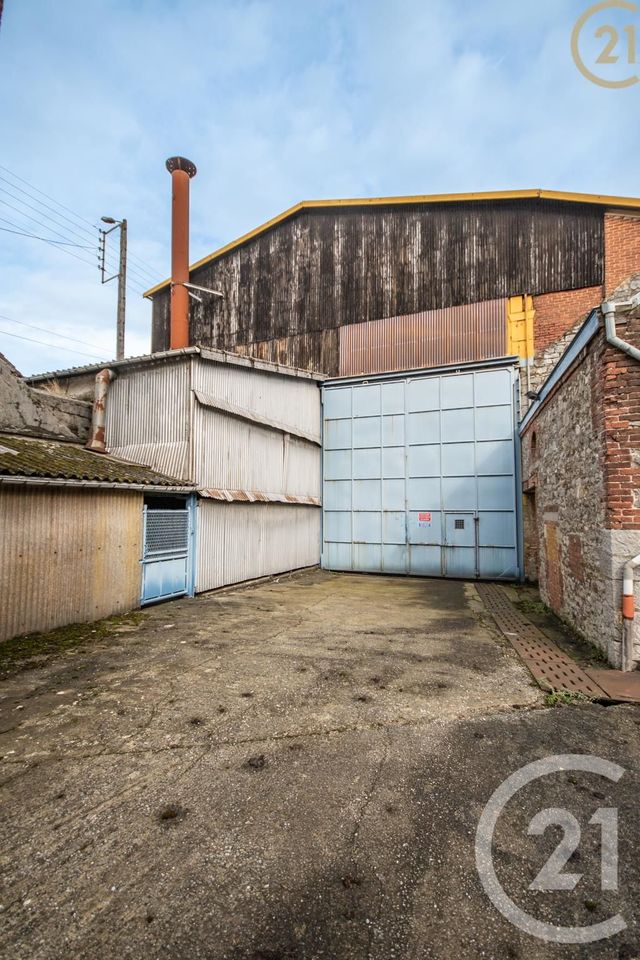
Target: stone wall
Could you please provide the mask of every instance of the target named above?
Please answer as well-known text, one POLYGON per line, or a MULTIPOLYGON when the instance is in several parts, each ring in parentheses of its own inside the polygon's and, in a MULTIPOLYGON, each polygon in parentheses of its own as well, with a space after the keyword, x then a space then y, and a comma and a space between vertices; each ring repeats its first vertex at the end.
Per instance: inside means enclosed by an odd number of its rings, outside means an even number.
POLYGON ((594 385, 599 374, 599 349, 587 350, 542 407, 523 434, 522 443, 526 531, 525 572, 528 579, 538 580, 543 601, 583 635, 606 651, 613 662, 618 662, 621 634, 613 616, 613 600, 610 582, 602 576, 602 536, 605 523, 604 435, 602 423, 594 413, 594 385))
MULTIPOLYGON (((614 665, 619 667, 623 623, 621 613, 622 574, 625 561, 640 552, 640 363, 607 343, 602 327, 542 404, 522 435, 525 536, 525 571, 528 578, 539 581, 543 601, 589 640, 604 650, 614 665)), ((616 316, 618 336, 640 348, 640 311, 616 316)), ((625 300, 640 288, 640 276, 635 276, 616 290, 614 299, 625 300)), ((635 659, 640 662, 640 625, 634 625, 635 659)), ((640 610, 640 577, 636 582, 636 606, 640 610)))
POLYGON ((25 383, 10 362, 0 354, 0 432, 12 433, 85 442, 89 435, 92 409, 91 403, 32 388, 25 383))

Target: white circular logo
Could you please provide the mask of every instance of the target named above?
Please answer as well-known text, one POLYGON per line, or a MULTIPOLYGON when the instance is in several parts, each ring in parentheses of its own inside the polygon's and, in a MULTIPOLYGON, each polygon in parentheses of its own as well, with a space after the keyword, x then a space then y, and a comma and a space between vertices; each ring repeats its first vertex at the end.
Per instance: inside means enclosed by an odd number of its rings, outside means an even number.
MULTIPOLYGON (((530 783, 544 776, 563 771, 582 771, 596 774, 617 783, 625 772, 622 767, 612 762, 593 756, 577 754, 553 756, 527 764, 506 779, 493 793, 482 813, 476 833, 475 847, 476 867, 484 889, 494 905, 510 922, 524 932, 549 942, 568 944, 586 944, 613 936, 626 928, 627 924, 621 915, 617 914, 604 921, 584 927, 555 925, 536 919, 517 906, 500 885, 494 866, 492 846, 494 832, 499 818, 506 805, 517 792, 530 783)), ((529 824, 529 833, 541 835, 549 824, 559 824, 563 829, 563 839, 529 887, 539 890, 572 890, 581 878, 580 874, 564 873, 560 872, 580 842, 580 826, 573 814, 561 808, 549 808, 537 814, 529 824)), ((600 824, 602 832, 601 857, 601 889, 617 890, 617 808, 599 808, 589 822, 600 824)))

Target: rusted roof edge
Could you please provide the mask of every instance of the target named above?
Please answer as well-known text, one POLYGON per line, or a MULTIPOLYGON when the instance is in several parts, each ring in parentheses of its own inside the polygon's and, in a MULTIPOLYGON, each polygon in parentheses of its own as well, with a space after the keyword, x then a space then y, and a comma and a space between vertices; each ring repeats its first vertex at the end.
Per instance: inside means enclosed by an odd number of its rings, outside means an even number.
POLYGON ((321 498, 310 496, 292 495, 277 493, 266 493, 261 491, 237 490, 218 488, 202 488, 197 492, 202 498, 228 502, 281 503, 287 505, 298 505, 321 506, 321 498))

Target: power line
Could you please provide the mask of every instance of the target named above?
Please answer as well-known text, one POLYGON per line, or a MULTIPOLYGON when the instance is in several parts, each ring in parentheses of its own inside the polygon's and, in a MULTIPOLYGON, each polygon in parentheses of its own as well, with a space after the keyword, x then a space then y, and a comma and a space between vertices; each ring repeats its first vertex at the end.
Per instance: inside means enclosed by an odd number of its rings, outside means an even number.
POLYGON ((3 335, 45 346, 50 348, 67 352, 97 360, 103 360, 105 356, 100 356, 86 353, 57 345, 44 342, 40 340, 11 333, 8 331, 0 329, 0 335, 3 335))
MULTIPOLYGON (((9 185, 13 190, 17 190, 25 195, 47 210, 51 211, 56 217, 61 218, 74 228, 71 232, 69 227, 45 213, 39 208, 35 207, 5 188, 0 187, 0 191, 4 193, 27 208, 50 221, 56 226, 78 238, 85 239, 78 234, 78 229, 92 237, 96 235, 84 225, 80 226, 70 219, 28 192, 0 175, 0 180, 9 185)), ((144 261, 129 252, 128 259, 134 263, 129 267, 137 276, 144 288, 150 281, 154 282, 156 275, 144 261), (141 266, 134 266, 138 262, 141 266)), ((34 190, 70 212, 78 219, 89 225, 96 231, 102 229, 97 225, 93 225, 66 207, 33 186, 29 184, 34 190)), ((50 226, 24 212, 5 201, 1 201, 12 209, 42 226, 59 236, 62 236, 58 231, 54 231, 50 226)), ((19 178, 4 167, 0 165, 0 169, 7 171, 12 176, 26 183, 23 178, 19 178)))
MULTIPOLYGON (((47 243, 60 251, 69 255, 80 261, 93 267, 98 265, 80 256, 72 251, 67 249, 63 246, 58 246, 54 240, 42 238, 43 242, 47 243)), ((18 227, 20 226, 4 218, 0 218, 1 221, 8 224, 13 227, 18 227)), ((0 203, 4 203, 9 206, 10 205, 0 199, 0 203)), ((26 216, 24 213, 20 215, 26 216)), ((19 210, 17 212, 22 213, 19 210)), ((46 229, 50 229, 45 226, 46 229)))
MULTIPOLYGON (((0 176, 0 180, 8 184, 14 189, 19 191, 64 219, 74 226, 88 233, 87 226, 96 229, 100 229, 100 227, 81 216, 64 204, 42 191, 31 183, 0 164, 0 169, 7 173, 14 179, 28 186, 31 190, 50 201, 73 216, 76 223, 46 204, 39 200, 27 191, 6 179, 0 176)), ((129 253, 129 258, 138 263, 142 271, 148 274, 151 279, 155 281, 156 274, 152 266, 142 259, 133 254, 129 253)))
POLYGON ((33 234, 7 228, 0 226, 0 230, 16 235, 44 241, 49 243, 76 247, 86 249, 93 249, 92 247, 64 241, 46 240, 48 239, 33 234))
MULTIPOLYGON (((64 249, 65 246, 75 246, 79 247, 84 245, 75 244, 64 240, 55 240, 44 237, 37 237, 32 234, 28 234, 20 230, 20 225, 3 217, 0 217, 0 222, 5 223, 17 229, 6 231, 13 233, 19 233, 24 236, 31 236, 67 253, 84 263, 88 265, 97 267, 97 263, 93 263, 85 258, 73 253, 69 250, 64 249)), ((10 204, 0 198, 0 202, 13 209, 22 216, 33 221, 58 236, 64 236, 64 235, 52 230, 47 225, 24 213, 17 208, 10 204)), ((135 278, 127 281, 127 285, 134 293, 143 294, 145 289, 143 285, 135 278)), ((97 248, 92 248, 87 246, 86 249, 94 249, 97 257, 97 248)), ((111 263, 110 267, 115 267, 111 263)))
POLYGON ((41 327, 4 315, 0 314, 0 319, 18 324, 40 332, 44 332, 75 343, 92 348, 93 349, 95 345, 79 339, 60 334, 51 328, 41 327))
POLYGON ((33 190, 69 212, 73 214, 73 216, 94 228, 94 224, 77 214, 72 210, 39 189, 28 181, 12 172, 12 171, 0 164, 0 169, 4 170, 4 172, 9 173, 12 177, 28 186, 33 190))
MULTIPOLYGON (((72 230, 64 224, 55 219, 38 208, 29 203, 25 200, 3 187, 0 187, 0 193, 7 195, 13 200, 21 204, 25 207, 33 211, 41 217, 43 216, 57 227, 66 231, 76 238, 84 239, 77 230, 77 228, 72 230)), ((90 231, 84 231, 90 234, 90 231)), ((27 216, 24 212, 23 215, 27 216)))
MULTIPOLYGON (((53 207, 45 203, 11 182, 4 177, 0 176, 0 181, 6 183, 13 189, 18 191, 33 200, 38 204, 51 212, 58 218, 65 220, 76 230, 80 229, 84 232, 89 234, 91 232, 85 227, 80 227, 72 220, 64 214, 59 212, 53 207)), ((28 207, 29 204, 12 194, 5 188, 0 188, 18 201, 25 203, 28 207)), ((36 210, 39 214, 42 211, 36 210)), ((37 209, 32 207, 31 209, 37 209)))
MULTIPOLYGON (((45 229, 56 237, 66 241, 70 240, 68 236, 52 228, 45 222, 34 217, 0 197, 0 204, 5 206, 16 212, 22 217, 45 229)), ((5 219, 6 218, 0 218, 5 222, 18 229, 25 229, 24 224, 16 224, 5 219)), ((51 238, 45 238, 45 242, 53 242, 51 238)))

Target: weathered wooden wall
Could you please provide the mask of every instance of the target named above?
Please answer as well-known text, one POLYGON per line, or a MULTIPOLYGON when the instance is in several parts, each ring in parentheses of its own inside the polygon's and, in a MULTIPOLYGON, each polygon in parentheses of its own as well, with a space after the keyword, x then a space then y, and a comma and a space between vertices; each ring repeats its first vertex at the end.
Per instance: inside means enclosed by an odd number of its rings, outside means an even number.
MULTIPOLYGON (((527 293, 536 294, 597 285, 603 281, 603 210, 595 206, 535 199, 525 200, 353 208, 341 207, 303 211, 191 273, 193 282, 223 291, 225 300, 204 296, 202 305, 191 300, 190 342, 246 353, 332 374, 338 373, 338 328, 348 324, 527 293)), ((153 351, 168 348, 169 297, 167 287, 155 295, 153 309, 153 351)))

